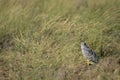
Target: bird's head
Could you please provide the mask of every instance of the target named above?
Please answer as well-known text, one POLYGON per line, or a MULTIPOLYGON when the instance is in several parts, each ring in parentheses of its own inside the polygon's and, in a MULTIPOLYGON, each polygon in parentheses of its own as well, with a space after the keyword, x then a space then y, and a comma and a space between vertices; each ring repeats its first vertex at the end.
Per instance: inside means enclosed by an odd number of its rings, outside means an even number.
POLYGON ((81 48, 83 48, 88 47, 86 43, 84 42, 81 43, 81 48))
POLYGON ((82 41, 81 46, 85 46, 86 44, 87 43, 83 42, 82 41))

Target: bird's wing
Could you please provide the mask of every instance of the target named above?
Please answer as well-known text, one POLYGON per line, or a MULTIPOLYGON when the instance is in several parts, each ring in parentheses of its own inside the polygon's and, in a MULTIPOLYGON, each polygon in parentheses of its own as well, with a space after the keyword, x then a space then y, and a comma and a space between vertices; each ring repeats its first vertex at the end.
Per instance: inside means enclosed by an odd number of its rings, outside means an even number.
POLYGON ((93 55, 93 53, 92 49, 88 48, 84 48, 84 50, 87 54, 92 55, 93 55))
POLYGON ((98 62, 98 58, 95 52, 91 51, 93 50, 89 48, 84 48, 85 53, 84 51, 85 54, 83 55, 90 61, 94 62, 98 62))

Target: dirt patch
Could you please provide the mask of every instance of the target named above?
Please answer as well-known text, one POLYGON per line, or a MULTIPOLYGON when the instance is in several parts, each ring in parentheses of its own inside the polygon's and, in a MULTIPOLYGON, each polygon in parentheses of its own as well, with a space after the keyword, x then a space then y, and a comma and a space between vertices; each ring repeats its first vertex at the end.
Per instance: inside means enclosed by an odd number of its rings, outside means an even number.
POLYGON ((6 65, 6 61, 1 57, 0 58, 0 80, 8 80, 9 74, 8 75, 9 71, 9 70, 6 65))
POLYGON ((8 74, 9 70, 8 69, 4 67, 0 67, 0 80, 8 80, 8 76, 10 76, 8 74))
POLYGON ((12 41, 12 35, 10 34, 6 34, 8 35, 3 35, 5 36, 1 37, 0 42, 0 51, 2 51, 2 50, 10 48, 13 44, 12 41))
POLYGON ((55 73, 55 80, 105 80, 103 79, 110 80, 120 80, 116 77, 118 77, 120 73, 120 68, 119 68, 120 66, 117 61, 119 60, 118 57, 114 56, 113 57, 109 56, 111 57, 106 57, 102 59, 101 60, 98 64, 92 65, 90 65, 90 66, 86 64, 71 68, 69 68, 66 66, 58 69, 55 73))

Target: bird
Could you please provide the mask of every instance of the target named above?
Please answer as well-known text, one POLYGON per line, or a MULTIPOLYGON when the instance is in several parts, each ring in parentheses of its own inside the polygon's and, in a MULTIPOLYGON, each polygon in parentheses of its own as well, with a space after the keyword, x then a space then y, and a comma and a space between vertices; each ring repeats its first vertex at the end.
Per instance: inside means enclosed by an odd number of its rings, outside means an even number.
POLYGON ((95 52, 91 49, 89 48, 85 42, 82 42, 81 44, 81 48, 83 56, 87 59, 87 64, 90 65, 94 64, 99 62, 99 58, 95 52))

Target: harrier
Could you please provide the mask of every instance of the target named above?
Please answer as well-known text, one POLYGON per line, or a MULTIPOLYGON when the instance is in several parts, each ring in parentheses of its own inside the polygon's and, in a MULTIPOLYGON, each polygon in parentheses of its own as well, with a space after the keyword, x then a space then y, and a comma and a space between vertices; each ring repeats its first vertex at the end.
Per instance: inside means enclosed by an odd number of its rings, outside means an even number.
POLYGON ((87 59, 87 64, 90 65, 96 63, 98 63, 99 60, 98 57, 94 51, 91 51, 93 50, 89 48, 86 43, 82 42, 81 44, 81 48, 83 56, 87 59))

